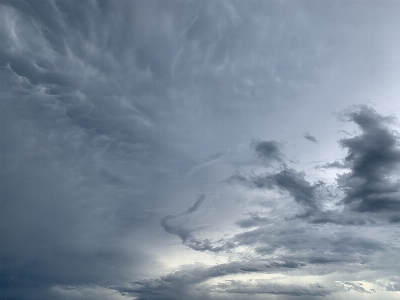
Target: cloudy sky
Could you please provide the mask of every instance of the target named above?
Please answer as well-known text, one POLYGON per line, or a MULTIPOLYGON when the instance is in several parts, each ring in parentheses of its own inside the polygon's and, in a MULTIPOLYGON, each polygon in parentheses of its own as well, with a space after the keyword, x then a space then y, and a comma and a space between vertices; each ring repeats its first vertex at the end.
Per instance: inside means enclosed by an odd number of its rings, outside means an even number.
POLYGON ((400 299, 400 128, 399 124, 400 110, 400 1, 271 1, 171 1, 47 1, 1 0, 0 5, 1 192, 0 254, 2 299, 64 300, 244 299, 327 299, 400 299))

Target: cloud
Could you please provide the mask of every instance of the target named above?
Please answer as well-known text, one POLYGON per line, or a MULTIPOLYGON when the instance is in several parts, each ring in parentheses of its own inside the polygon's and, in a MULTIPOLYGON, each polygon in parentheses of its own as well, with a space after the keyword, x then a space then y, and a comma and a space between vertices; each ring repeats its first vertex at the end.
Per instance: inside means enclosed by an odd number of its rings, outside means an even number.
POLYGON ((336 210, 337 211, 322 211, 317 214, 312 215, 308 218, 310 223, 319 224, 329 223, 341 225, 346 225, 350 226, 353 225, 357 226, 364 225, 367 223, 364 217, 359 216, 355 216, 351 214, 346 214, 346 212, 340 212, 336 210))
POLYGON ((343 282, 343 287, 347 290, 353 290, 362 293, 369 293, 369 294, 374 292, 374 290, 368 290, 368 291, 364 288, 362 283, 358 282, 343 282))
POLYGON ((281 144, 276 141, 271 140, 269 141, 262 141, 258 140, 256 141, 252 141, 251 145, 255 152, 258 157, 265 160, 267 162, 271 162, 275 161, 281 164, 284 160, 284 155, 281 149, 281 144))
POLYGON ((253 178, 253 182, 257 188, 266 188, 270 189, 274 187, 277 187, 282 190, 288 192, 293 197, 295 201, 303 206, 308 210, 315 211, 319 209, 319 205, 318 200, 316 196, 316 189, 324 183, 320 182, 312 185, 305 179, 305 172, 298 172, 293 169, 286 168, 280 172, 264 176, 258 176, 253 178))
POLYGON ((268 219, 264 217, 260 217, 259 215, 250 213, 250 218, 245 219, 237 221, 236 224, 240 227, 244 228, 248 228, 257 226, 261 225, 266 222, 268 222, 268 219))
POLYGON ((398 276, 394 276, 396 277, 391 278, 386 287, 386 290, 396 292, 400 291, 400 278, 398 276))
POLYGON ((376 111, 369 107, 361 105, 358 109, 344 113, 344 118, 357 124, 362 132, 358 135, 350 138, 340 139, 340 145, 348 151, 345 160, 345 164, 350 166, 350 171, 342 175, 338 175, 338 183, 346 195, 342 202, 349 206, 352 210, 360 212, 398 211, 400 208, 400 182, 396 175, 399 169, 400 157, 400 152, 397 134, 387 126, 393 122, 391 118, 381 116, 376 111))
POLYGON ((164 217, 161 221, 161 225, 164 229, 167 232, 176 235, 181 238, 183 242, 186 242, 189 237, 191 237, 192 231, 192 230, 178 226, 179 225, 172 225, 170 224, 170 220, 176 219, 180 217, 189 215, 197 211, 201 205, 204 200, 206 199, 205 195, 200 195, 196 202, 184 212, 176 215, 171 215, 164 217))
POLYGON ((343 163, 338 161, 336 161, 332 163, 326 163, 322 165, 318 165, 315 167, 316 169, 323 168, 327 169, 332 168, 343 169, 347 169, 351 166, 347 163, 343 163))
POLYGON ((321 141, 319 147, 300 154, 297 146, 303 132, 317 128, 327 142, 337 137, 326 129, 340 126, 328 117, 330 112, 357 100, 360 93, 381 94, 383 87, 386 93, 378 108, 396 111, 397 102, 390 103, 391 83, 389 71, 395 73, 398 4, 351 3, 339 6, 335 1, 324 4, 277 1, 47 1, 6 0, 0 3, 1 192, 0 285, 5 299, 129 299, 136 295, 141 299, 228 299, 329 297, 332 281, 355 282, 365 275, 370 282, 391 277, 382 286, 392 291, 397 290, 398 256, 398 145, 391 121, 368 108, 348 111, 344 119, 360 125, 362 134, 339 142, 349 154, 343 162, 338 160, 339 151, 321 141), (334 186, 324 187, 320 170, 309 171, 310 160, 334 161, 323 168, 346 168, 334 186), (282 276, 282 281, 255 281, 254 287, 243 278, 276 278, 282 276), (300 281, 316 275, 315 282, 300 281), (210 266, 195 264, 201 258, 210 266), (175 206, 177 213, 166 216, 175 206), (295 166, 291 157, 300 157, 295 166), (206 195, 218 195, 211 201, 206 195))
POLYGON ((188 173, 188 175, 192 175, 196 172, 203 168, 211 165, 216 162, 224 156, 229 150, 225 152, 218 152, 214 154, 209 156, 205 161, 193 167, 188 173))
POLYGON ((255 282, 249 282, 238 280, 233 280, 225 283, 218 284, 215 289, 215 291, 223 291, 232 295, 238 294, 261 295, 265 295, 269 294, 274 295, 286 295, 294 297, 305 296, 317 296, 324 297, 331 294, 335 290, 327 288, 320 284, 319 283, 306 285, 284 284, 269 283, 269 282, 258 280, 254 283, 255 282))
MULTIPOLYGON (((278 270, 281 272, 289 272, 304 266, 304 264, 296 263, 291 261, 287 262, 283 261, 279 262, 273 261, 262 261, 258 262, 251 262, 247 263, 239 262, 234 262, 212 266, 192 265, 183 267, 177 271, 161 277, 154 279, 133 282, 131 287, 113 287, 121 293, 128 293, 141 299, 185 299, 189 296, 194 297, 195 299, 203 297, 207 299, 212 299, 212 293, 217 291, 223 289, 224 284, 220 283, 216 285, 211 285, 206 282, 212 279, 216 279, 239 274, 268 273, 272 273, 278 270)), ((243 289, 232 290, 226 292, 240 294, 241 292, 248 293, 243 289)), ((286 294, 284 289, 280 292, 275 288, 275 294, 286 294)))
POLYGON ((206 199, 206 195, 200 195, 196 201, 193 206, 189 207, 186 211, 176 215, 171 215, 164 217, 161 221, 161 225, 165 231, 171 234, 178 236, 182 241, 185 245, 192 249, 197 251, 201 251, 220 252, 224 250, 228 250, 233 247, 233 244, 225 242, 223 239, 216 243, 213 242, 209 239, 199 239, 194 236, 194 234, 198 229, 188 228, 180 224, 172 224, 172 220, 178 220, 194 213, 199 209, 201 205, 206 199))
POLYGON ((318 143, 319 142, 315 137, 311 135, 307 132, 303 134, 303 137, 308 140, 314 143, 318 143))

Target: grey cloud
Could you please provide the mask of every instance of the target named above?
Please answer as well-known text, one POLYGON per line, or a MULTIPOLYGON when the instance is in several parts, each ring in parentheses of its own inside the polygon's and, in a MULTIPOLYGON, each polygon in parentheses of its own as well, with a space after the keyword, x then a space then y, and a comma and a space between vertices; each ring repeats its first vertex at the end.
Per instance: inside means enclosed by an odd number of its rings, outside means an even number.
POLYGON ((383 117, 371 108, 364 106, 360 106, 357 110, 348 112, 344 115, 346 119, 356 123, 362 131, 360 135, 340 140, 340 145, 348 151, 347 156, 345 158, 345 163, 351 166, 351 172, 338 176, 338 182, 345 192, 347 196, 342 200, 355 211, 362 212, 397 211, 400 209, 400 183, 398 178, 396 178, 396 173, 399 169, 400 157, 400 150, 398 144, 398 136, 387 126, 391 119, 383 117))
POLYGON ((386 286, 386 290, 394 292, 396 292, 400 291, 400 278, 397 276, 390 279, 388 285, 386 286))
POLYGON ((329 223, 341 225, 352 225, 356 226, 365 225, 367 222, 364 217, 356 216, 347 213, 342 211, 340 214, 338 211, 321 211, 311 216, 310 216, 308 220, 310 223, 319 224, 329 223))
POLYGON ((312 257, 309 259, 309 263, 312 264, 321 264, 326 265, 324 264, 340 263, 345 262, 347 261, 342 258, 336 257, 325 257, 327 256, 322 257, 316 256, 317 257, 312 257))
POLYGON ((364 288, 362 283, 356 282, 343 282, 343 287, 347 290, 353 290, 362 293, 372 293, 375 291, 373 290, 368 290, 368 291, 364 288))
POLYGON ((236 222, 236 223, 239 227, 246 228, 262 225, 264 223, 268 222, 268 219, 264 217, 260 217, 259 215, 255 214, 250 214, 250 218, 244 219, 236 222))
POLYGON ((257 253, 267 257, 270 255, 276 254, 278 249, 283 249, 289 253, 286 257, 287 261, 292 255, 293 259, 314 264, 330 264, 335 262, 341 265, 342 267, 348 263, 351 264, 357 262, 372 263, 368 256, 378 253, 383 253, 387 251, 387 246, 380 241, 357 236, 355 234, 344 231, 339 231, 328 236, 323 233, 318 232, 318 230, 304 227, 295 230, 295 224, 302 224, 300 220, 294 220, 276 224, 276 227, 267 226, 258 228, 235 235, 231 241, 237 245, 241 245, 254 248, 257 253))
POLYGON ((270 140, 272 141, 262 141, 256 140, 258 141, 253 141, 251 144, 252 148, 254 148, 256 155, 261 158, 266 160, 268 162, 276 161, 280 163, 284 162, 284 155, 281 149, 281 145, 276 141, 270 140))
POLYGON ((233 175, 232 175, 228 178, 225 181, 225 182, 233 184, 238 182, 242 183, 246 183, 248 180, 248 178, 244 175, 238 173, 233 175))
POLYGON ((351 253, 351 250, 361 254, 365 254, 372 253, 380 251, 385 251, 385 247, 381 242, 375 241, 371 239, 351 236, 344 234, 338 237, 332 241, 332 248, 333 252, 338 253, 351 253))
POLYGON ((215 290, 218 291, 223 291, 230 294, 245 294, 254 295, 263 294, 282 295, 286 295, 294 297, 305 296, 319 296, 324 297, 336 291, 331 288, 327 288, 320 284, 299 285, 289 284, 276 284, 265 282, 259 281, 258 280, 256 284, 238 280, 232 280, 231 282, 218 284, 215 290))
POLYGON ((192 230, 191 229, 183 228, 179 226, 175 225, 170 225, 168 221, 176 218, 172 216, 167 216, 162 219, 161 224, 165 231, 171 234, 176 235, 183 240, 182 241, 182 242, 186 242, 189 237, 191 236, 192 232, 192 230))
MULTIPOLYGON (((32 1, 3 1, 0 5, 0 34, 2 42, 0 46, 1 128, 1 188, 2 200, 0 214, 5 225, 0 232, 0 238, 5 246, 0 251, 2 284, 6 299, 58 299, 49 292, 53 286, 94 284, 104 286, 126 281, 134 276, 131 267, 138 269, 147 268, 148 254, 124 245, 123 237, 135 235, 138 229, 147 226, 153 229, 158 217, 154 212, 158 198, 159 174, 155 165, 159 154, 159 140, 155 132, 155 111, 137 99, 143 88, 139 88, 143 73, 128 59, 121 61, 115 51, 119 48, 131 53, 131 45, 126 44, 123 37, 115 47, 106 44, 116 38, 112 33, 127 32, 133 27, 110 20, 114 12, 126 21, 129 13, 119 14, 121 6, 127 5, 127 11, 131 10, 128 2, 117 4, 96 2, 32 1)), ((156 91, 160 84, 147 82, 156 91)))
POLYGON ((206 197, 205 195, 201 195, 196 201, 193 206, 189 207, 186 211, 176 215, 171 215, 164 217, 161 221, 161 225, 165 231, 171 234, 178 236, 182 241, 185 245, 194 250, 198 251, 202 251, 219 252, 228 250, 234 247, 234 244, 222 240, 214 244, 211 240, 207 239, 200 240, 194 236, 195 229, 188 228, 180 224, 172 224, 173 220, 178 220, 183 217, 188 216, 196 212, 200 208, 201 204, 205 201, 206 197))
POLYGON ((314 143, 318 143, 319 142, 315 137, 311 135, 307 132, 303 134, 303 137, 308 140, 314 143))
POLYGON ((392 223, 400 223, 400 216, 393 216, 389 218, 389 222, 392 223))
POLYGON ((188 208, 187 212, 189 213, 187 214, 190 214, 194 212, 199 209, 199 208, 202 203, 206 199, 205 195, 201 195, 196 201, 192 207, 188 208))
POLYGON ((350 166, 350 164, 346 163, 338 162, 340 161, 336 161, 332 163, 327 163, 322 165, 318 165, 315 167, 316 169, 323 168, 333 168, 344 169, 348 169, 350 166))
POLYGON ((321 182, 311 185, 305 178, 305 172, 298 172, 295 170, 286 168, 278 173, 273 174, 264 176, 260 176, 253 178, 253 183, 259 188, 266 188, 270 189, 275 186, 284 191, 287 191, 293 197, 295 201, 302 205, 308 210, 315 211, 319 209, 319 205, 318 200, 316 196, 316 189, 322 184, 321 182))
POLYGON ((183 216, 189 215, 193 213, 197 210, 198 210, 202 203, 206 198, 205 195, 200 195, 200 196, 196 201, 193 206, 189 207, 188 210, 182 213, 175 215, 170 215, 165 217, 161 220, 161 224, 165 231, 172 234, 176 235, 181 238, 183 242, 186 242, 189 237, 191 237, 192 231, 192 230, 185 228, 182 227, 178 225, 171 225, 169 220, 173 220, 183 216))
MULTIPOLYGON (((235 283, 236 295, 212 292, 212 287, 203 288, 208 278, 217 278, 229 275, 294 272, 319 274, 332 272, 336 268, 348 272, 374 266, 378 275, 396 266, 377 268, 370 262, 393 246, 388 233, 379 241, 362 239, 354 232, 371 229, 379 215, 352 214, 351 210, 371 212, 382 210, 390 228, 397 228, 399 184, 395 181, 398 150, 394 144, 395 134, 384 126, 386 119, 367 109, 348 113, 346 118, 361 125, 362 136, 342 140, 342 146, 349 150, 347 160, 324 167, 349 167, 351 172, 337 179, 346 195, 344 212, 326 211, 320 207, 322 185, 306 179, 305 174, 287 167, 281 143, 273 140, 251 142, 252 149, 265 164, 278 164, 279 171, 261 176, 244 175, 252 165, 237 169, 246 154, 238 151, 211 177, 205 167, 206 186, 187 174, 188 170, 221 163, 225 157, 220 149, 238 149, 254 136, 286 139, 291 126, 299 121, 297 111, 315 111, 314 95, 326 97, 324 89, 337 90, 338 107, 346 104, 340 95, 352 95, 359 82, 382 82, 394 61, 389 52, 396 48, 388 28, 397 29, 396 3, 337 3, 266 1, 44 1, 5 0, 0 3, 1 192, 0 283, 5 299, 121 299, 125 296, 109 287, 136 281, 131 291, 141 299, 205 299, 245 297, 250 288, 235 283), (190 251, 201 251, 210 256, 238 254, 242 246, 252 253, 238 263, 207 267, 176 267, 181 271, 161 276, 169 264, 161 265, 177 236, 190 251), (264 199, 253 185, 289 194, 307 213, 288 217, 295 205, 284 209, 278 199, 264 199), (203 210, 206 199, 200 196, 191 208, 185 199, 204 191, 220 195, 213 212, 203 210), (255 193, 265 211, 239 219, 229 213, 237 208, 243 214, 255 193), (220 185, 212 177, 225 177, 237 171, 228 181, 253 187, 251 192, 220 185), (189 221, 202 218, 203 214, 216 224, 192 228, 189 221), (169 205, 183 208, 182 213, 161 218, 169 205), (225 220, 235 231, 222 235, 225 220), (221 233, 221 238, 209 238, 207 229, 215 236, 221 233), (229 200, 224 199, 224 193, 232 193, 229 200), (158 278, 152 281, 141 280, 153 276, 158 278), (334 84, 345 85, 341 91, 334 84)), ((254 292, 287 295, 317 296, 329 291, 316 286, 264 286, 260 283, 254 292)), ((314 128, 311 120, 303 130, 314 128)), ((397 289, 397 282, 392 281, 391 290, 397 289)))

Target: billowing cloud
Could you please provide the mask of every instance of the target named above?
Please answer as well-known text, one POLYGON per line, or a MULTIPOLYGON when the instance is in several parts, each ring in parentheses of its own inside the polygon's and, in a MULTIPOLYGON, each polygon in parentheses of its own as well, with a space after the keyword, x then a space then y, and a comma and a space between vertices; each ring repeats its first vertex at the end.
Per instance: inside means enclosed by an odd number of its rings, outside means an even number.
POLYGON ((399 170, 400 158, 400 151, 397 134, 388 127, 392 119, 383 117, 370 108, 362 105, 359 110, 349 112, 344 115, 347 119, 356 123, 362 131, 359 135, 350 138, 340 139, 340 145, 349 152, 345 158, 345 163, 350 166, 351 171, 338 177, 338 183, 345 192, 347 196, 342 201, 356 211, 363 212, 399 211, 400 207, 400 179, 397 175, 399 170))

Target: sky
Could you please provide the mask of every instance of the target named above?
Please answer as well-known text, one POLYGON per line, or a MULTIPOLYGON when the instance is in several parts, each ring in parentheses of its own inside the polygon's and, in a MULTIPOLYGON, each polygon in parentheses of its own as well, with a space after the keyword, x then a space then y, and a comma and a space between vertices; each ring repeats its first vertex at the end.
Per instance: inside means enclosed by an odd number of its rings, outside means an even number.
POLYGON ((253 1, 166 0, 162 1, 98 1, 0 0, 0 92, 1 106, 0 298, 10 300, 98 300, 265 299, 281 300, 400 299, 400 87, 400 1, 289 0, 253 1))

